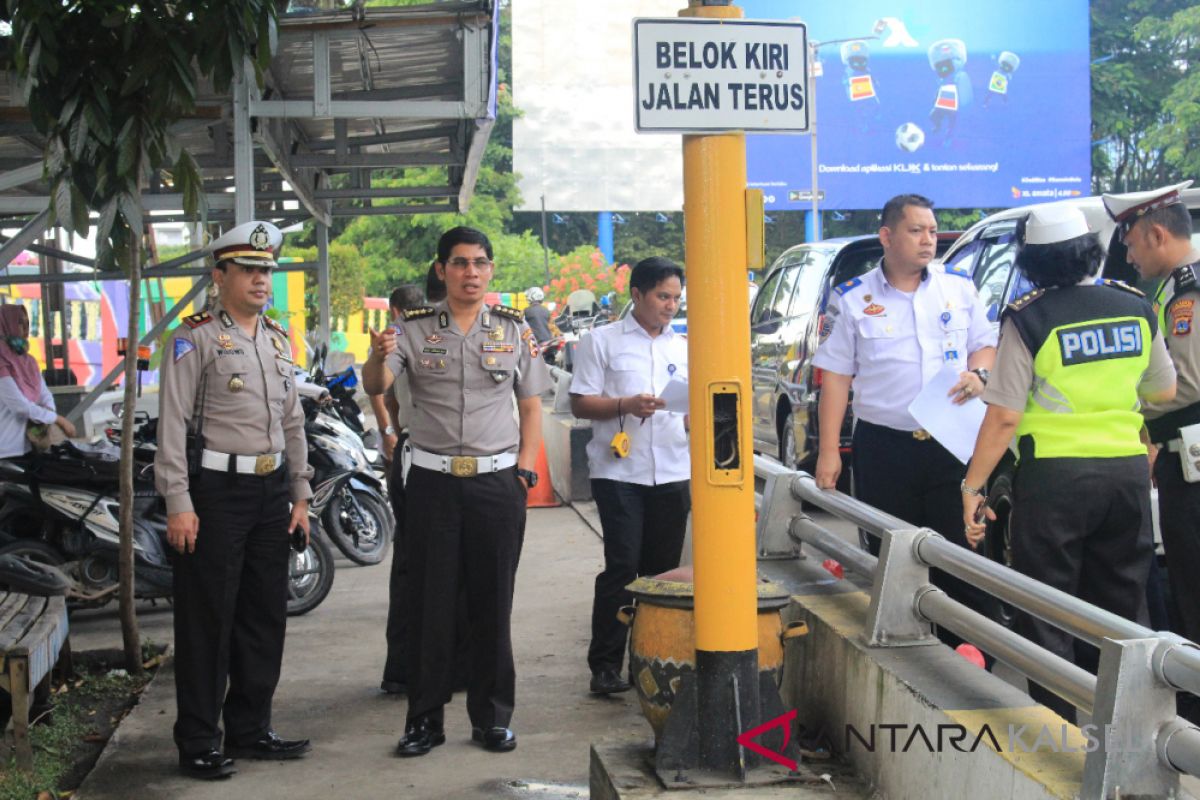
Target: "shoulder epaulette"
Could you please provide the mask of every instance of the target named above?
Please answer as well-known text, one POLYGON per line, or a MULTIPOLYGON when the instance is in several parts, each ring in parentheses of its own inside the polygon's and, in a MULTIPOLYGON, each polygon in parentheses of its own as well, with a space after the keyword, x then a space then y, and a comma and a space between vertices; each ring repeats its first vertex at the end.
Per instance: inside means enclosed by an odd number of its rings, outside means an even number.
POLYGON ((270 317, 264 315, 263 317, 264 323, 267 327, 281 334, 286 335, 286 330, 275 320, 270 317))
POLYGON ((973 277, 965 264, 945 264, 944 268, 945 274, 952 275, 969 279, 973 277))
POLYGON ((857 277, 846 281, 836 286, 834 290, 839 296, 843 296, 849 291, 862 284, 862 279, 857 277))
POLYGON ((403 318, 407 321, 418 319, 431 316, 436 312, 433 306, 420 306, 403 310, 403 318))
POLYGON ((183 323, 192 329, 197 328, 212 321, 213 317, 206 311, 202 311, 198 313, 183 318, 183 323))
POLYGON ((493 313, 515 320, 517 322, 524 322, 524 313, 520 310, 500 304, 496 304, 492 308, 493 313))
POLYGON ((1124 282, 1119 280, 1105 279, 1101 282, 1106 286, 1123 290, 1134 294, 1140 297, 1145 297, 1145 293, 1139 289, 1124 282))
POLYGON ((1038 288, 1024 295, 1009 303, 1006 307, 1008 311, 1018 311, 1026 307, 1045 294, 1045 289, 1038 288))
POLYGON ((1189 291, 1200 290, 1200 286, 1197 281, 1195 265, 1186 265, 1175 270, 1173 273, 1175 280, 1175 294, 1178 295, 1189 291))

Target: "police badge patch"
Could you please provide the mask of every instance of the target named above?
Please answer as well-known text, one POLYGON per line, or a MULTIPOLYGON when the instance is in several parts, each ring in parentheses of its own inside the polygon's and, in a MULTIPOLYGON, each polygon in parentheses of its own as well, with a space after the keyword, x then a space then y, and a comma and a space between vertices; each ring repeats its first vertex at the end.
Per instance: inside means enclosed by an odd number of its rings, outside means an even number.
POLYGON ((836 320, 833 316, 826 315, 822 320, 819 330, 819 343, 824 343, 833 332, 836 320))
POLYGON ((174 354, 173 356, 174 362, 178 362, 185 356, 196 349, 195 345, 189 340, 181 338, 174 338, 174 354))

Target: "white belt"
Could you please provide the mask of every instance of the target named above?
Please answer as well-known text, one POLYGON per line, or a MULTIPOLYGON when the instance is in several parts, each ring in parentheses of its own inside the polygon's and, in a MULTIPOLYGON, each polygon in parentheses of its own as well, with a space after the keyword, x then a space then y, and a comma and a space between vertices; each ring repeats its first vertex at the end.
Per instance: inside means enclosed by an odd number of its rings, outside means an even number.
POLYGON ((517 463, 517 455, 513 453, 503 453, 491 456, 448 456, 425 451, 414 446, 411 450, 411 465, 460 477, 472 477, 476 475, 495 472, 512 467, 517 463))
POLYGON ((205 449, 202 454, 201 466, 206 469, 225 472, 229 471, 231 457, 234 463, 234 471, 242 474, 269 475, 283 464, 283 453, 277 453, 254 456, 233 455, 205 449))

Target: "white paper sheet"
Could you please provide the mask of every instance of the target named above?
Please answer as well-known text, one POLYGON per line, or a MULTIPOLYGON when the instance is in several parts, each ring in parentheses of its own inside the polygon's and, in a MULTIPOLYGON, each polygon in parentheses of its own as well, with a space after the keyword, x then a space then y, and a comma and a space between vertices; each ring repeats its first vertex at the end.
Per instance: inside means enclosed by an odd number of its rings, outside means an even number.
POLYGON ((688 391, 688 381, 672 377, 659 397, 665 401, 665 411, 689 414, 688 391))
POLYGON ((976 439, 986 411, 986 405, 976 396, 961 405, 955 404, 947 393, 958 382, 959 370, 949 364, 930 380, 909 406, 909 411, 921 427, 927 431, 964 464, 968 462, 973 452, 976 439))

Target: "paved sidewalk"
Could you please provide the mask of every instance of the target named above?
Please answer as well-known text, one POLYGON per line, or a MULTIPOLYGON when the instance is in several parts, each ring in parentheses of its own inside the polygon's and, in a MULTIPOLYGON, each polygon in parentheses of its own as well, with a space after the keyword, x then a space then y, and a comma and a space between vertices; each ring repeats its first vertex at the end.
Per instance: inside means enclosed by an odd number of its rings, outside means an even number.
MULTIPOLYGON (((388 565, 363 568, 340 559, 333 588, 326 602, 308 615, 290 619, 282 678, 275 699, 275 727, 284 737, 312 737, 315 750, 305 761, 287 763, 238 761, 238 774, 228 781, 199 782, 177 776, 171 730, 174 719, 174 683, 170 673, 160 674, 119 730, 77 796, 87 800, 171 798, 186 800, 243 796, 258 800, 347 797, 461 798, 586 798, 589 744, 595 740, 645 742, 652 737, 632 693, 599 699, 587 694, 586 648, 589 636, 592 583, 603 562, 600 539, 570 507, 530 510, 517 588, 513 628, 518 677, 516 713, 513 722, 520 744, 511 754, 490 754, 471 744, 463 694, 457 694, 446 715, 447 743, 421 759, 398 759, 391 753, 402 731, 405 700, 378 692, 383 661, 388 565)), ((121 646, 115 607, 73 618, 71 636, 76 650, 121 646)), ((171 641, 171 612, 161 605, 141 611, 142 634, 159 642, 171 641)))

